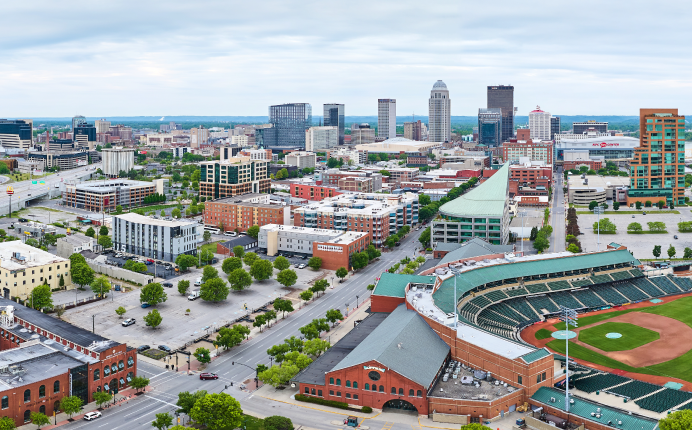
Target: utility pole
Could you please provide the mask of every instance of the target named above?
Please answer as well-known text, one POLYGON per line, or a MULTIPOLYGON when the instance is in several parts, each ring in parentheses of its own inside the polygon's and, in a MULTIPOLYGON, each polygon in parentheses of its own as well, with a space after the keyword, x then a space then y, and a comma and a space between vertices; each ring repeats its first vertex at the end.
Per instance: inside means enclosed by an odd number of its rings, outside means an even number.
POLYGON ((600 251, 600 214, 604 212, 604 208, 600 206, 596 206, 593 210, 596 215, 597 213, 597 252, 600 251))

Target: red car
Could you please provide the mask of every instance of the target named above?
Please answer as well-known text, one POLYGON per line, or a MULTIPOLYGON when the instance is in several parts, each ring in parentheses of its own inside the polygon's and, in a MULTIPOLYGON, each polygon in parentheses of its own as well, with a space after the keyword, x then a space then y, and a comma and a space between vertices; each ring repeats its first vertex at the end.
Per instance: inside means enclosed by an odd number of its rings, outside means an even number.
POLYGON ((201 373, 200 375, 200 379, 203 380, 213 379, 212 380, 218 379, 218 375, 214 373, 201 373))

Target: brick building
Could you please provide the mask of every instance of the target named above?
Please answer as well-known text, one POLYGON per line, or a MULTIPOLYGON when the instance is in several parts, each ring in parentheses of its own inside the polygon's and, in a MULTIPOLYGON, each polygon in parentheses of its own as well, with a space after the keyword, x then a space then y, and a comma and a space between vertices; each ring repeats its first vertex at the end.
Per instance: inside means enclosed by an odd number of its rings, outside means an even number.
POLYGON ((117 206, 120 205, 125 208, 137 207, 141 206, 145 197, 157 193, 164 194, 163 180, 156 180, 152 182, 116 179, 105 182, 93 182, 66 184, 63 199, 64 205, 81 209, 98 212, 115 211, 117 206))
POLYGON ((359 170, 360 171, 342 171, 338 169, 329 169, 321 173, 322 185, 338 187, 340 179, 352 177, 369 178, 373 178, 373 192, 381 191, 383 179, 382 175, 379 171, 375 172, 359 170))
POLYGON ((510 141, 502 143, 502 158, 504 162, 519 162, 521 158, 528 158, 532 161, 541 161, 547 164, 553 164, 553 153, 554 145, 552 141, 547 141, 510 139, 510 141))
POLYGON ((286 225, 290 224, 290 206, 269 204, 269 194, 253 194, 215 200, 205 203, 204 224, 221 228, 225 231, 232 231, 245 232, 254 225, 261 226, 269 224, 277 224, 286 225))
POLYGON ((291 183, 290 186, 290 193, 292 197, 303 198, 312 201, 319 201, 329 197, 333 197, 342 194, 334 187, 291 183))
POLYGON ((509 191, 510 198, 517 196, 548 196, 552 181, 552 165, 544 165, 541 163, 532 163, 524 159, 525 164, 515 164, 510 166, 509 191))

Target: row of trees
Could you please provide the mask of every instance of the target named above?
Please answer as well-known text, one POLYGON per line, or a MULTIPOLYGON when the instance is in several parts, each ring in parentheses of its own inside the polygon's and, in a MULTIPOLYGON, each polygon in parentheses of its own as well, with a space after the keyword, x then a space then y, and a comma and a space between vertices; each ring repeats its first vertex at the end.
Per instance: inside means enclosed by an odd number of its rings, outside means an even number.
MULTIPOLYGON (((677 252, 675 247, 671 244, 667 250, 667 254, 670 259, 674 258, 677 252)), ((653 249, 652 254, 658 259, 661 255, 662 249, 661 245, 656 245, 653 249)), ((683 253, 684 251, 683 258, 686 259, 692 259, 692 248, 685 247, 683 253)))
MULTIPOLYGON (((647 224, 650 232, 661 233, 666 233, 666 227, 665 223, 661 222, 648 222, 647 224)), ((628 224, 627 231, 629 233, 639 233, 643 232, 643 228, 641 224, 637 222, 633 222, 628 224)))
POLYGON ((166 201, 166 197, 165 194, 154 193, 145 197, 143 200, 143 204, 152 204, 166 201))

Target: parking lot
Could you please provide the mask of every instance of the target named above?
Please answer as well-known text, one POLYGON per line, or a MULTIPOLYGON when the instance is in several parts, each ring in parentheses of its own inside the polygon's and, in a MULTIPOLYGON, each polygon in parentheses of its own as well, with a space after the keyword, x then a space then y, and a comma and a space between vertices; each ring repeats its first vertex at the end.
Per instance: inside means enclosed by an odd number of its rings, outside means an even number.
MULTIPOLYGON (((157 329, 147 328, 142 318, 154 308, 141 308, 139 300, 139 289, 128 293, 116 292, 107 300, 74 308, 65 312, 63 319, 88 330, 92 330, 92 315, 95 315, 94 320, 97 333, 109 338, 126 343, 134 347, 145 344, 155 347, 162 344, 177 348, 211 330, 236 319, 246 314, 245 305, 250 309, 256 309, 279 297, 286 297, 293 300, 296 310, 300 305, 299 292, 309 287, 308 283, 321 276, 326 277, 330 282, 334 282, 334 272, 323 270, 316 271, 307 268, 295 270, 298 276, 296 284, 290 288, 285 288, 274 279, 278 271, 274 270, 273 279, 253 283, 248 289, 240 292, 231 291, 227 300, 218 303, 206 302, 200 299, 192 301, 178 293, 177 288, 178 281, 185 279, 190 281, 190 291, 199 289, 193 286, 196 279, 202 277, 202 270, 194 269, 184 273, 180 276, 168 279, 173 284, 173 288, 165 288, 168 297, 167 301, 156 306, 164 319, 157 329), (122 305, 127 311, 122 320, 116 315, 114 310, 122 305), (126 327, 121 326, 121 322, 128 318, 135 318, 136 324, 126 327), (191 309, 187 316, 186 309, 191 309)), ((221 269, 222 258, 213 266, 219 271, 219 275, 225 280, 226 276, 221 269)))
POLYGON ((169 279, 178 276, 174 269, 174 265, 167 262, 158 261, 158 263, 151 263, 144 257, 136 256, 116 257, 117 254, 112 253, 107 256, 107 263, 118 267, 122 267, 128 259, 139 260, 144 261, 147 266, 147 273, 163 279, 169 279))
MULTIPOLYGON (((653 249, 656 244, 662 247, 661 258, 669 258, 666 252, 671 243, 677 250, 676 258, 682 257, 684 248, 691 247, 692 234, 678 232, 677 223, 683 221, 692 221, 692 214, 689 208, 679 208, 680 214, 664 213, 658 213, 646 210, 646 215, 638 214, 618 215, 609 214, 601 215, 601 218, 609 218, 617 227, 617 234, 602 234, 600 238, 600 250, 606 249, 608 243, 614 242, 626 246, 636 258, 654 258, 653 249), (640 223, 644 231, 648 231, 648 222, 665 222, 668 233, 654 234, 627 234, 627 226, 633 222, 640 223), (678 239, 673 238, 677 235, 678 239)), ((578 215, 579 225, 582 234, 579 239, 585 252, 597 251, 597 235, 592 226, 597 220, 597 215, 578 215)))

